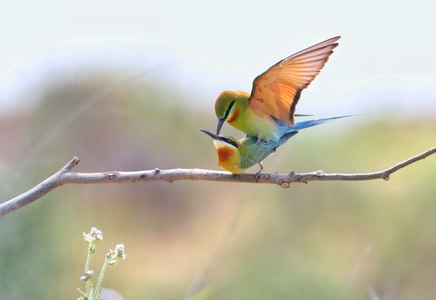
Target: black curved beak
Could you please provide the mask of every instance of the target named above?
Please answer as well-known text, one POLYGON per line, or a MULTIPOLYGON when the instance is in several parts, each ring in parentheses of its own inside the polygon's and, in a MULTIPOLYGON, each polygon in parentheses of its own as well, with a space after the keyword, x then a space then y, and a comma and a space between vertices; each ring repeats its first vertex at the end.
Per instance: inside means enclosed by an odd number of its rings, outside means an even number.
POLYGON ((218 119, 218 121, 216 133, 218 135, 220 132, 223 125, 225 121, 225 119, 218 119))
POLYGON ((222 138, 216 134, 213 133, 207 130, 201 129, 198 130, 208 135, 215 140, 219 140, 222 138))

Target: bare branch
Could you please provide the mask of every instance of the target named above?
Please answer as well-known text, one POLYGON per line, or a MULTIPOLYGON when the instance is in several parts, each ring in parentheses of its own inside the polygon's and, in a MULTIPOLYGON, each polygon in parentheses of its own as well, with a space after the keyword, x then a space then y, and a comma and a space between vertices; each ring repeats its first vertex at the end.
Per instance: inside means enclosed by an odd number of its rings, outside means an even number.
POLYGON ((358 181, 378 179, 388 180, 391 174, 413 163, 436 153, 436 146, 422 153, 397 164, 387 169, 378 172, 355 174, 326 173, 323 171, 318 171, 306 173, 296 173, 292 171, 288 174, 261 174, 257 177, 256 174, 232 174, 227 172, 199 169, 179 169, 159 170, 161 169, 130 172, 112 171, 100 173, 84 173, 70 172, 79 163, 80 159, 75 157, 57 172, 30 190, 6 202, 0 204, 0 217, 5 215, 37 200, 57 187, 66 184, 86 184, 109 183, 120 183, 144 181, 164 181, 171 182, 179 180, 195 180, 227 182, 263 183, 276 184, 284 188, 288 188, 292 182, 307 183, 310 181, 358 181))
POLYGON ((64 184, 61 179, 61 175, 71 171, 71 169, 79 163, 80 159, 81 158, 73 157, 66 165, 57 172, 33 188, 22 194, 4 203, 0 204, 0 217, 31 203, 40 198, 55 188, 64 184))

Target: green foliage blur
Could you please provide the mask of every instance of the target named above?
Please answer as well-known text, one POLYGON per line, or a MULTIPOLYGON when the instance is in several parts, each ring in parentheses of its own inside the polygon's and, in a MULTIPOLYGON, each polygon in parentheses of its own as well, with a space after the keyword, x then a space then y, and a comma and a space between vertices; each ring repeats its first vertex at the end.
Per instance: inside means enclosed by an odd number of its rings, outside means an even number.
MULTIPOLYGON (((155 182, 128 184, 68 185, 58 188, 34 203, 0 219, 0 299, 78 299, 87 251, 82 234, 94 226, 103 230, 105 238, 98 246, 97 252, 104 253, 118 243, 125 244, 127 259, 106 273, 104 287, 116 290, 127 299, 227 299, 368 299, 375 294, 381 299, 432 299, 436 291, 436 157, 430 157, 393 174, 389 181, 345 182, 311 182, 307 184, 292 184, 288 190, 271 185, 203 182, 199 181, 155 182)), ((127 81, 125 72, 108 69, 65 75, 53 74, 31 105, 0 118, 2 201, 6 201, 32 187, 58 170, 74 155, 82 158, 74 172, 129 171, 159 168, 199 168, 218 169, 215 150, 209 137, 199 132, 199 127, 214 131, 216 120, 213 109, 214 96, 202 100, 195 89, 158 78, 151 73, 127 81)), ((436 112, 432 118, 397 118, 385 115, 374 118, 363 115, 302 131, 264 162, 266 172, 305 172, 321 169, 327 172, 363 173, 381 170, 435 146, 436 112)), ((96 254, 92 265, 101 265, 105 257, 96 254)), ((224 132, 235 134, 226 124, 224 132)))

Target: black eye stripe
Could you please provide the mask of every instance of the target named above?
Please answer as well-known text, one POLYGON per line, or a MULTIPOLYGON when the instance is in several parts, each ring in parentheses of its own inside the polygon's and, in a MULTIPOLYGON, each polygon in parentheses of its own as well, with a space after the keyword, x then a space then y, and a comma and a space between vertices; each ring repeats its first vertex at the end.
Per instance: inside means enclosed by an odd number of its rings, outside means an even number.
POLYGON ((228 107, 225 114, 224 119, 227 119, 228 115, 229 117, 230 112, 232 109, 235 103, 235 101, 232 101, 228 107))
POLYGON ((237 143, 230 138, 224 138, 224 141, 229 144, 235 146, 233 147, 239 148, 237 143))

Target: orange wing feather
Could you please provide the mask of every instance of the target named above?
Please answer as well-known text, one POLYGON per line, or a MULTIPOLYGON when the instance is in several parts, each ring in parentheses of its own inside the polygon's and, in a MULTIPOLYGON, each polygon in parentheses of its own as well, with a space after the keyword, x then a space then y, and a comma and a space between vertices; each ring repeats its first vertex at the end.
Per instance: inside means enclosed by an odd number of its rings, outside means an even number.
POLYGON ((341 37, 335 37, 298 52, 280 61, 259 76, 255 78, 249 102, 250 108, 261 116, 265 116, 269 115, 291 126, 295 125, 294 120, 295 107, 299 99, 302 90, 306 88, 314 79, 319 73, 338 44, 334 43, 341 37))

